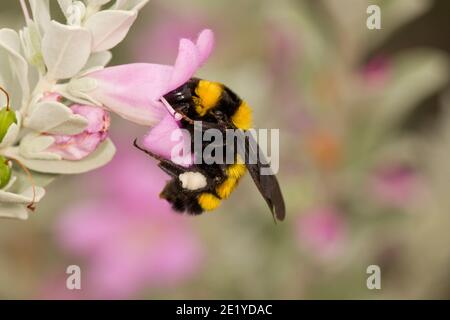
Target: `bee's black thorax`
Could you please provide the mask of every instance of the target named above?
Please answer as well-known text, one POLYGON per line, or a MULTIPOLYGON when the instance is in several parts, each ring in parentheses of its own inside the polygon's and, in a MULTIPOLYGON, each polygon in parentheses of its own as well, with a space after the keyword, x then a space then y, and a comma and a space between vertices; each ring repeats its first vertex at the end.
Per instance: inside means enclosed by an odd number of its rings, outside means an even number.
POLYGON ((218 118, 213 115, 221 113, 229 120, 237 112, 243 101, 237 94, 224 85, 216 82, 212 82, 196 78, 192 78, 188 82, 167 94, 164 97, 173 107, 176 111, 180 111, 187 115, 190 119, 205 121, 216 122, 218 118), (202 105, 202 102, 206 102, 203 109, 198 107, 202 105), (204 113, 198 111, 204 109, 204 113))

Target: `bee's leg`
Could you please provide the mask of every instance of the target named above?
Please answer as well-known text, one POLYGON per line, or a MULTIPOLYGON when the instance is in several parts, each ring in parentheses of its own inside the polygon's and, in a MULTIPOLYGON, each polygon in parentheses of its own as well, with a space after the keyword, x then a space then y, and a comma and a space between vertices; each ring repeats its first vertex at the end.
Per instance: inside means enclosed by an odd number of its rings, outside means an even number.
POLYGON ((137 138, 136 138, 133 143, 134 147, 135 147, 139 150, 145 153, 151 157, 161 162, 166 161, 168 160, 152 152, 141 147, 137 142, 137 138))
POLYGON ((169 175, 174 177, 178 177, 181 174, 187 171, 186 168, 183 167, 175 163, 156 154, 139 146, 137 142, 137 139, 135 139, 133 144, 136 148, 145 153, 159 162, 158 166, 165 172, 169 175))
POLYGON ((173 177, 178 178, 180 174, 181 174, 187 171, 186 168, 180 166, 168 160, 166 160, 164 161, 159 163, 158 166, 165 172, 169 175, 173 177))

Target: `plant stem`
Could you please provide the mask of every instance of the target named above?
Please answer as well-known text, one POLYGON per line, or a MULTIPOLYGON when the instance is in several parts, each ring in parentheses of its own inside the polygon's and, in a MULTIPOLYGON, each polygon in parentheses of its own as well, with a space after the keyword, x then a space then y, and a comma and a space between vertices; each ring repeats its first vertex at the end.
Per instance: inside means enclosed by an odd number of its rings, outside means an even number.
POLYGON ((35 211, 36 197, 36 185, 34 181, 33 177, 31 173, 28 169, 22 162, 15 158, 10 157, 10 159, 15 161, 22 169, 28 177, 31 183, 32 187, 33 196, 31 201, 28 205, 27 208, 32 211, 35 211))
POLYGON ((6 108, 7 111, 11 110, 10 109, 10 97, 8 93, 5 89, 0 86, 0 91, 2 91, 5 95, 7 99, 6 108))
POLYGON ((20 4, 22 9, 23 14, 28 25, 29 20, 30 22, 31 20, 31 19, 26 2, 24 1, 26 0, 20 0, 20 4))

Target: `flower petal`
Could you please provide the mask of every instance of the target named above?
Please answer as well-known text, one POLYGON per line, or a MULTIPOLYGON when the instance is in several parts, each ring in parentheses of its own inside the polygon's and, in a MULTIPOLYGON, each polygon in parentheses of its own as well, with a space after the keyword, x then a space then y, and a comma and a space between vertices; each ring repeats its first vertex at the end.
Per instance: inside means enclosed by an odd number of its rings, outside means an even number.
POLYGON ((109 10, 103 10, 105 11, 100 11, 91 16, 87 21, 85 25, 91 32, 93 37, 92 52, 98 52, 108 50, 114 47, 124 39, 137 17, 137 11, 109 10))
POLYGON ((81 70, 82 73, 94 68, 102 68, 106 66, 110 61, 112 58, 112 53, 109 51, 100 51, 102 52, 98 52, 92 53, 82 71, 81 70))
POLYGON ((44 59, 48 69, 49 77, 56 79, 64 79, 72 77, 78 73, 87 62, 91 52, 91 44, 92 40, 91 33, 86 29, 78 27, 64 25, 52 20, 48 26, 42 42, 42 48, 44 59))
POLYGON ((47 150, 55 141, 54 137, 47 135, 43 135, 33 132, 26 135, 21 139, 19 147, 19 153, 24 157, 28 159, 51 160, 62 160, 62 156, 48 151, 47 150))
POLYGON ((74 113, 82 116, 88 121, 88 125, 82 133, 74 135, 51 135, 55 139, 54 143, 45 150, 59 155, 65 160, 82 160, 96 150, 100 143, 104 141, 107 137, 110 124, 110 116, 106 111, 98 107, 83 105, 74 105, 70 107, 74 113))
POLYGON ((115 148, 110 139, 106 139, 95 151, 85 158, 77 161, 63 160, 48 160, 30 159, 26 158, 19 153, 18 147, 6 149, 3 153, 7 157, 12 157, 20 161, 28 168, 38 172, 56 174, 78 174, 88 172, 103 166, 112 160, 115 153, 115 148))
POLYGON ((77 134, 82 132, 88 124, 88 121, 83 117, 73 113, 71 109, 64 104, 54 101, 45 101, 36 104, 33 108, 30 116, 25 119, 24 126, 36 130, 34 131, 59 134, 77 134))
POLYGON ((30 5, 34 21, 37 22, 40 31, 43 33, 46 29, 51 20, 50 15, 50 11, 49 0, 30 0, 30 5))
POLYGON ((80 160, 85 158, 97 149, 98 145, 104 140, 106 134, 98 133, 84 133, 74 136, 55 136, 55 142, 50 147, 46 149, 49 152, 54 153, 60 155, 62 159, 67 160, 71 160, 75 161, 80 160))
POLYGON ((128 120, 143 125, 155 125, 165 116, 167 112, 164 105, 158 100, 164 93, 172 73, 173 68, 169 66, 150 64, 128 64, 103 69, 89 74, 86 79, 94 79, 97 83, 96 88, 86 93, 95 100, 103 104, 104 107, 118 114, 128 120))
POLYGON ((15 143, 20 131, 22 120, 20 111, 15 113, 16 115, 17 123, 12 123, 9 127, 3 139, 0 144, 0 149, 7 147, 15 143))
POLYGON ((0 83, 5 89, 9 91, 11 98, 11 104, 17 106, 18 109, 28 98, 29 93, 28 74, 28 65, 26 61, 20 53, 20 39, 18 35, 14 30, 8 29, 0 29, 0 83), (14 85, 19 82, 19 86, 14 85), (20 90, 15 90, 18 86, 20 90))
POLYGON ((208 59, 213 50, 215 41, 214 37, 214 33, 209 29, 204 29, 199 35, 196 43, 199 54, 199 58, 200 64, 201 65, 208 59))
POLYGON ((64 14, 65 15, 69 7, 73 4, 73 0, 57 0, 58 3, 61 10, 64 14))
POLYGON ((36 203, 42 200, 45 195, 45 189, 39 186, 35 186, 34 192, 32 187, 26 188, 23 192, 19 193, 15 193, 7 192, 0 190, 0 217, 7 218, 12 218, 24 220, 28 219, 29 210, 27 210, 26 206, 34 201, 36 203))
POLYGON ((90 5, 94 7, 99 7, 111 1, 112 0, 88 0, 88 5, 90 5))
MULTIPOLYGON (((32 187, 28 187, 25 191, 21 193, 17 193, 7 192, 0 190, 0 203, 7 203, 24 204, 28 204, 32 202, 33 200, 33 192, 32 187)), ((36 193, 35 202, 39 202, 43 197, 45 194, 45 189, 42 188, 36 185, 35 189, 36 193)))
POLYGON ((27 220, 28 218, 28 211, 24 205, 0 203, 0 217, 5 218, 10 218, 23 220, 27 220))
POLYGON ((177 58, 174 67, 174 71, 171 78, 166 91, 169 92, 177 88, 187 82, 192 76, 196 71, 200 64, 199 57, 199 53, 197 48, 193 42, 187 39, 181 39, 179 46, 179 50, 177 58))
POLYGON ((72 85, 71 91, 72 95, 85 98, 87 94, 91 101, 97 101, 107 108, 128 120, 143 125, 154 125, 167 115, 167 110, 160 101, 161 97, 167 93, 177 88, 188 81, 209 56, 213 48, 214 40, 212 31, 206 29, 200 33, 196 44, 187 39, 180 39, 179 52, 174 67, 154 64, 133 64, 111 67, 90 73, 84 78, 79 79, 79 81, 86 81, 93 78, 96 82, 96 86, 88 90, 75 90, 72 85))
POLYGON ((150 132, 144 137, 143 146, 150 151, 167 159, 169 159, 180 165, 188 167, 193 164, 193 156, 191 153, 183 154, 177 154, 177 146, 183 146, 183 151, 190 147, 191 140, 188 132, 181 131, 176 120, 174 119, 172 115, 168 114, 160 123, 150 130, 150 132), (171 153, 175 151, 175 155, 171 153))
POLYGON ((172 91, 185 83, 190 79, 206 60, 211 53, 214 45, 214 36, 211 30, 207 29, 201 32, 195 45, 191 40, 185 39, 180 40, 178 55, 174 67, 174 71, 165 93, 172 91))

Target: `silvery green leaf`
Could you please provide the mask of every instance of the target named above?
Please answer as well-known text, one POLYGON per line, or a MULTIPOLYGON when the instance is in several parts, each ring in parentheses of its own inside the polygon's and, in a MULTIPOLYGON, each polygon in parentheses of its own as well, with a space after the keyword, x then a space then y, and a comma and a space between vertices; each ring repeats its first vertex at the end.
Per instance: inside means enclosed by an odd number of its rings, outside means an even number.
POLYGON ((22 119, 21 114, 18 110, 14 113, 16 114, 17 123, 12 123, 9 127, 3 139, 0 144, 0 149, 2 149, 6 147, 8 147, 14 144, 19 134, 21 126, 22 119))
POLYGON ((88 0, 88 5, 94 7, 99 7, 111 1, 112 0, 88 0))
POLYGON ((380 30, 373 31, 366 28, 361 28, 361 30, 365 32, 366 45, 369 49, 378 46, 379 44, 396 30, 410 21, 424 13, 431 7, 433 1, 427 0, 418 1, 402 0, 398 0, 394 1, 384 1, 380 3, 382 27, 380 30))
POLYGON ((88 124, 88 121, 83 117, 79 115, 73 114, 70 108, 63 104, 55 101, 47 101, 38 103, 31 108, 30 115, 24 119, 24 126, 39 132, 43 132, 57 134, 77 134, 82 132, 88 124))
POLYGON ((88 60, 91 52, 91 46, 92 38, 90 32, 86 29, 74 26, 69 26, 61 24, 55 21, 51 21, 44 36, 42 43, 42 48, 44 60, 47 66, 49 79, 65 79, 75 76, 81 70, 88 60))
POLYGON ((13 157, 19 160, 31 170, 44 173, 61 174, 78 174, 88 172, 101 167, 105 165, 112 160, 116 150, 114 145, 110 139, 106 139, 94 152, 84 159, 75 161, 63 160, 39 160, 24 158, 19 152, 18 148, 9 148, 4 151, 5 156, 13 157))
MULTIPOLYGON (((24 190, 29 187, 31 182, 29 176, 18 166, 13 168, 13 176, 16 180, 14 184, 14 188, 9 189, 18 192, 24 190)), ((31 173, 33 178, 33 182, 38 186, 42 187, 46 187, 48 185, 60 175, 41 173, 33 171, 31 173)))
POLYGON ((43 75, 46 70, 45 65, 42 54, 41 45, 41 38, 39 32, 35 23, 34 22, 30 22, 28 27, 23 28, 19 33, 22 46, 25 56, 30 64, 36 67, 39 72, 43 75))
POLYGON ((78 103, 85 104, 91 104, 97 106, 102 106, 102 104, 91 97, 88 93, 96 88, 97 84, 96 80, 88 78, 73 78, 68 84, 64 85, 58 87, 61 94, 68 99, 78 103))
POLYGON ((447 82, 449 78, 449 64, 446 56, 439 51, 423 49, 419 50, 411 50, 406 53, 400 54, 392 60, 393 67, 392 74, 392 78, 379 98, 373 120, 382 128, 392 127, 396 123, 400 121, 416 106, 418 102, 429 96, 444 86, 447 82))
POLYGON ((58 4, 59 4, 60 8, 64 15, 66 15, 67 12, 69 7, 73 4, 73 0, 57 0, 58 4))
POLYGON ((6 204, 0 203, 0 217, 3 218, 7 218, 24 220, 28 219, 28 211, 25 205, 15 204, 6 204))
POLYGON ((98 52, 92 53, 82 71, 81 72, 82 74, 89 71, 90 73, 95 68, 102 68, 106 66, 110 61, 112 57, 112 55, 110 51, 100 51, 102 52, 98 52))
POLYGON ((45 189, 39 186, 35 186, 35 188, 29 186, 21 192, 15 193, 11 192, 7 192, 0 190, 0 217, 5 218, 13 218, 25 220, 28 218, 28 214, 29 212, 26 206, 33 202, 37 203, 42 200, 45 195, 45 189))
MULTIPOLYGON (((32 202, 33 200, 33 189, 32 187, 28 187, 27 189, 20 193, 7 192, 2 190, 0 190, 0 203, 7 203, 24 204, 28 204, 32 202)), ((36 190, 35 198, 35 202, 39 202, 44 196, 45 194, 45 189, 41 188, 43 187, 35 186, 35 192, 36 190)))
POLYGON ((90 17, 85 23, 85 27, 91 31, 93 39, 92 51, 96 52, 108 50, 114 47, 124 39, 137 17, 137 12, 133 11, 111 10, 105 10, 96 13, 90 17))
POLYGON ((114 9, 118 9, 123 10, 125 9, 125 7, 129 1, 130 0, 116 0, 115 3, 112 8, 114 9))
POLYGON ((49 0, 30 0, 30 4, 33 17, 33 19, 38 25, 41 33, 42 35, 45 31, 51 19, 50 17, 50 13, 49 0))
MULTIPOLYGON (((18 150, 21 156, 28 159, 53 160, 60 160, 62 159, 60 155, 46 151, 55 141, 52 136, 44 135, 35 132, 31 132, 23 137, 18 148, 18 150)), ((3 151, 6 156, 10 149, 5 149, 7 150, 3 151)))
POLYGON ((137 11, 141 10, 143 6, 149 2, 149 0, 116 0, 116 2, 112 8, 114 9, 123 10, 132 10, 137 11))
POLYGON ((358 45, 367 29, 366 24, 367 15, 365 13, 369 3, 363 0, 357 1, 323 1, 323 4, 333 21, 333 31, 338 39, 345 39, 345 50, 349 50, 349 52, 353 58, 359 49, 358 45))
POLYGON ((17 109, 21 107, 23 103, 27 100, 29 95, 28 72, 28 65, 25 59, 22 57, 20 47, 21 45, 19 36, 14 30, 8 29, 0 29, 0 84, 4 86, 5 89, 9 91, 11 98, 11 103, 12 107, 17 109))
POLYGON ((88 122, 84 117, 75 114, 67 121, 47 131, 47 133, 59 135, 75 135, 83 132, 87 126, 88 122))

